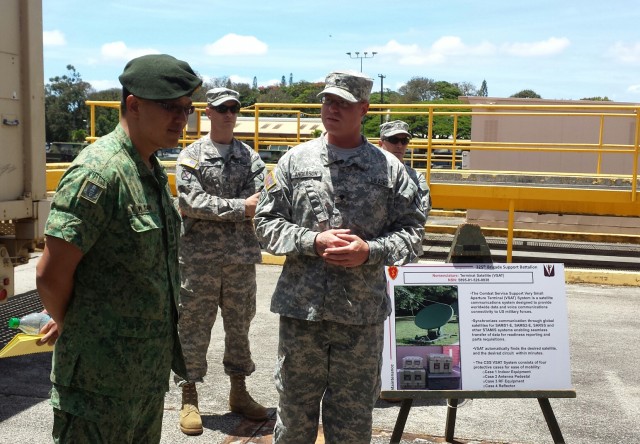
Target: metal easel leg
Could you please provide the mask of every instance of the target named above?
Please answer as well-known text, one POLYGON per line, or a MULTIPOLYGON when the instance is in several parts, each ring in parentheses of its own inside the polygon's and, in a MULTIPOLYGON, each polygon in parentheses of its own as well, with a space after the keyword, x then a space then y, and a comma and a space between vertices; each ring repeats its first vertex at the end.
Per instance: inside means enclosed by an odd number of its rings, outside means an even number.
POLYGON ((457 413, 458 399, 448 399, 447 406, 447 413, 445 431, 445 442, 453 442, 455 430, 456 415, 457 413))
POLYGON ((565 444, 565 442, 553 411, 548 398, 537 398, 543 414, 555 444, 565 444))
POLYGON ((391 438, 390 444, 399 444, 401 440, 404 429, 413 400, 412 398, 407 398, 402 400, 401 406, 391 438))

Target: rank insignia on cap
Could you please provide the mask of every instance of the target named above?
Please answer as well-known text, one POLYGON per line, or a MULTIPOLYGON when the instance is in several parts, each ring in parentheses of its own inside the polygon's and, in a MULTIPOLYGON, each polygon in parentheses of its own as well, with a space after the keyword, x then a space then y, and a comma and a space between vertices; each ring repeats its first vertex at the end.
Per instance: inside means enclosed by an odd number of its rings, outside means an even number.
POLYGON ((86 179, 83 184, 80 192, 80 196, 85 199, 95 204, 98 200, 102 192, 104 191, 105 187, 90 180, 91 179, 86 179))
POLYGON ((275 177, 275 170, 271 170, 265 178, 264 182, 265 188, 268 192, 269 191, 278 184, 275 177))

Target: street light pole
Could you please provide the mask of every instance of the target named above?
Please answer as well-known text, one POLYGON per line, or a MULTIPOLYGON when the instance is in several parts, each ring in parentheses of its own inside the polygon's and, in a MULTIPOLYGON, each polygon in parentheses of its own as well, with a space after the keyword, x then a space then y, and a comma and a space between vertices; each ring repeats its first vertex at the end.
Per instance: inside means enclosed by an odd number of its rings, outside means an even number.
MULTIPOLYGON (((384 92, 383 85, 383 80, 386 76, 382 74, 378 74, 378 76, 380 79, 380 103, 383 104, 384 104, 384 99, 383 90, 384 92)), ((383 115, 381 112, 380 117, 380 123, 382 126, 383 122, 383 115)), ((382 107, 381 110, 382 112, 382 107)))
POLYGON ((377 53, 378 52, 371 52, 369 56, 368 54, 370 53, 366 52, 363 52, 363 55, 360 55, 360 52, 357 51, 352 54, 351 52, 347 52, 346 54, 352 59, 360 59, 360 72, 364 71, 363 70, 363 59, 369 58, 373 58, 377 53))

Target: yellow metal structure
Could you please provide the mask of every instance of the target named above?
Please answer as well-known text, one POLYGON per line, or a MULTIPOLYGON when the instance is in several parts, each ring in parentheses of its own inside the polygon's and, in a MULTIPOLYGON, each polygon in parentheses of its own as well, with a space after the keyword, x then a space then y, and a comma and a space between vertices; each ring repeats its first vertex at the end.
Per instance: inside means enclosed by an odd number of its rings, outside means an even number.
MULTIPOLYGON (((426 139, 413 138, 409 146, 406 161, 414 167, 423 161, 424 171, 431 188, 433 207, 439 210, 479 209, 508 211, 509 219, 506 232, 508 249, 507 258, 511 260, 514 231, 514 212, 596 215, 640 217, 640 205, 637 198, 640 131, 639 106, 610 104, 596 105, 587 104, 556 105, 428 104, 371 104, 369 114, 391 116, 419 115, 427 118, 429 131, 426 139), (434 162, 449 162, 448 171, 460 173, 461 153, 486 150, 510 152, 525 151, 571 153, 576 156, 583 154, 598 154, 594 171, 580 175, 597 179, 604 176, 601 172, 602 157, 613 154, 627 156, 633 172, 627 175, 616 175, 614 179, 625 183, 629 186, 615 188, 597 187, 570 187, 555 185, 488 183, 471 182, 452 177, 447 179, 446 169, 438 169, 438 180, 432 180, 434 162), (495 115, 502 112, 511 117, 588 117, 589 125, 598 125, 598 139, 590 143, 533 143, 511 142, 481 142, 457 139, 456 135, 460 117, 495 115), (604 144, 605 120, 618 118, 632 119, 635 123, 633 144, 604 144), (449 116, 452 120, 454 137, 447 139, 435 139, 431 130, 436 116, 449 116)), ((294 116, 300 121, 303 110, 319 109, 321 104, 258 103, 242 110, 242 114, 252 114, 255 118, 255 133, 250 141, 257 150, 269 144, 290 145, 303 142, 299 132, 291 137, 275 140, 271 137, 267 140, 260 136, 259 118, 275 114, 294 116)), ((49 164, 47 174, 47 189, 53 191, 66 166, 62 164, 49 164)), ((118 108, 119 102, 88 101, 91 111, 91 129, 89 141, 95 141, 95 106, 118 108)), ((195 133, 184 133, 180 143, 183 147, 200 137, 200 125, 195 133)), ((464 174, 500 174, 523 175, 523 172, 479 171, 464 170, 464 174)), ((206 103, 195 103, 197 123, 204 111, 206 103)), ((530 172, 526 175, 557 176, 564 174, 557 172, 530 172)), ((170 184, 175 194, 175 176, 170 172, 170 184)), ((169 171, 173 171, 174 163, 166 162, 169 171)))

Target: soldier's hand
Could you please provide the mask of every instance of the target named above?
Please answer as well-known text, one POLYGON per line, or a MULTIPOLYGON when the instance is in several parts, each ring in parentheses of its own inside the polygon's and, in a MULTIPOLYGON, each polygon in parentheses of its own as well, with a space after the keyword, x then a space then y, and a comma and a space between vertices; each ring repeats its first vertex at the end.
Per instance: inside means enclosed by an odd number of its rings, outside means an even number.
POLYGON ((50 345, 54 345, 58 337, 61 330, 56 322, 52 318, 48 323, 43 326, 39 333, 45 335, 37 341, 36 345, 43 345, 47 343, 50 345))
POLYGON ((261 192, 258 192, 246 199, 245 200, 245 216, 248 217, 255 217, 256 207, 259 199, 260 193, 261 192))
POLYGON ((315 241, 315 250, 318 256, 322 257, 326 249, 344 246, 348 246, 349 242, 337 236, 350 233, 350 229, 332 229, 320 233, 316 236, 315 241))
POLYGON ((369 256, 369 244, 363 240, 358 236, 346 233, 339 233, 335 236, 347 243, 346 245, 327 248, 322 255, 323 259, 328 263, 334 265, 346 267, 355 267, 361 265, 367 261, 369 256))

